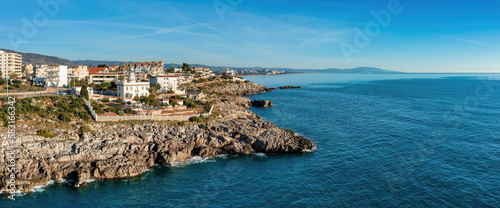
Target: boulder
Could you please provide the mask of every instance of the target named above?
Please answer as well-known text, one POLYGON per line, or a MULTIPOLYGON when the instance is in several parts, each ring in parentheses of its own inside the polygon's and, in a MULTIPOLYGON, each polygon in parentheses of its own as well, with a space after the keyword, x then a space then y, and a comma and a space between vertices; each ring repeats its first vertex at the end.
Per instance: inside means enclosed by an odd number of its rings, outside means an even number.
POLYGON ((272 107, 273 105, 274 104, 270 101, 266 100, 255 100, 253 101, 252 102, 252 106, 255 107, 272 107))

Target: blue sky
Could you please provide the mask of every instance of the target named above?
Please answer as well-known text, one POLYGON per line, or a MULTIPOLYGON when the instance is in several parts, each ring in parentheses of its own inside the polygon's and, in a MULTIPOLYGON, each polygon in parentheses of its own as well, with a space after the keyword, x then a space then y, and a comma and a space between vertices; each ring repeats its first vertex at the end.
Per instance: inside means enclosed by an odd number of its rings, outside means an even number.
MULTIPOLYGON (((59 0, 57 12, 46 12, 35 0, 1 1, 2 9, 0 16, 0 48, 5 48, 56 56, 73 60, 87 59, 94 60, 140 61, 162 60, 167 63, 190 63, 242 67, 246 66, 281 67, 305 69, 336 68, 349 68, 361 66, 370 66, 405 72, 500 72, 500 0, 439 0, 377 0, 327 1, 305 0, 286 1, 282 0, 253 0, 155 1, 151 0, 131 1, 59 0), (391 18, 383 27, 371 14, 372 10, 377 13, 387 11, 391 18), (356 44, 355 38, 360 36, 356 27, 368 38, 369 43, 356 44), (373 26, 369 37, 365 30, 366 25, 373 26), (30 24, 34 24, 35 32, 26 30, 30 24), (33 22, 33 17, 38 18, 38 22, 33 22), (349 55, 345 51, 356 51, 349 55)), ((58 0, 41 0, 41 2, 55 2, 58 0)))

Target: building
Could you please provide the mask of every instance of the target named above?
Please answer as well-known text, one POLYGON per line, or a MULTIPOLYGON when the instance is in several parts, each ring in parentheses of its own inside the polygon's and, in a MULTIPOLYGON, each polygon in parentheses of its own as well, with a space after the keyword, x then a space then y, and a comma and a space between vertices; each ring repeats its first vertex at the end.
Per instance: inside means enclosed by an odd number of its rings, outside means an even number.
POLYGON ((109 69, 105 67, 88 67, 87 70, 88 70, 88 74, 91 75, 97 73, 101 73, 109 69))
POLYGON ((160 84, 161 87, 159 91, 161 92, 165 92, 172 91, 176 94, 183 94, 184 92, 178 90, 178 87, 180 75, 157 75, 159 76, 154 76, 150 78, 150 84, 154 84, 156 83, 160 84))
POLYGON ((107 71, 103 71, 105 72, 91 74, 89 77, 88 83, 90 84, 93 83, 100 84, 106 82, 110 83, 111 82, 117 82, 118 80, 119 74, 117 73, 111 73, 107 71))
POLYGON ((236 71, 235 70, 231 70, 228 68, 224 68, 226 69, 222 69, 221 72, 223 74, 227 74, 229 76, 236 76, 238 75, 236 71))
POLYGON ((27 64, 29 65, 23 65, 22 68, 22 77, 27 77, 31 78, 34 71, 34 68, 32 64, 27 64))
POLYGON ((68 79, 73 80, 83 80, 87 77, 89 76, 89 72, 87 66, 79 66, 75 68, 69 68, 68 71, 68 79))
POLYGON ((135 72, 132 69, 129 73, 128 78, 126 81, 120 82, 117 83, 117 95, 125 102, 129 101, 133 102, 134 97, 147 96, 149 96, 149 91, 150 83, 148 82, 136 82, 135 72))
POLYGON ((68 83, 68 67, 63 65, 43 65, 35 69, 35 77, 34 82, 49 87, 65 87, 68 83))
POLYGON ((19 79, 22 75, 22 55, 17 53, 8 53, 4 51, 0 51, 0 70, 2 73, 2 77, 3 79, 7 79, 9 78, 11 74, 15 74, 19 79))
POLYGON ((193 70, 197 73, 204 75, 209 75, 213 72, 207 67, 193 67, 193 70))

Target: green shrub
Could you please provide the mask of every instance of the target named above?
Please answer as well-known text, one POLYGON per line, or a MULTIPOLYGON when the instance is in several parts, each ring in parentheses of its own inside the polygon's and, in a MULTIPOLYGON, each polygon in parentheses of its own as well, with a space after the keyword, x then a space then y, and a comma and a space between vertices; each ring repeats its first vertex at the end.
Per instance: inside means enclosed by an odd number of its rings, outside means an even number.
POLYGON ((131 108, 127 108, 125 111, 125 113, 129 114, 133 114, 134 112, 131 108))
POLYGON ((102 99, 102 102, 106 102, 104 103, 110 102, 109 98, 105 97, 102 99))
POLYGON ((123 99, 119 98, 118 98, 116 102, 121 103, 123 103, 123 99))
POLYGON ((51 138, 55 136, 55 135, 48 130, 44 129, 42 129, 38 131, 37 134, 37 135, 47 138, 51 138))
POLYGON ((197 84, 200 83, 206 82, 207 80, 203 78, 199 78, 196 82, 197 84))
POLYGON ((199 124, 199 128, 204 129, 206 129, 207 128, 206 124, 199 124))
POLYGON ((195 116, 194 116, 190 118, 189 121, 194 122, 200 122, 200 118, 195 116))
POLYGON ((96 132, 92 130, 90 126, 86 125, 85 125, 81 127, 79 132, 80 134, 89 133, 94 133, 96 132))
POLYGON ((88 114, 82 114, 84 115, 80 116, 81 119, 87 122, 88 122, 92 121, 92 117, 88 114))
POLYGON ((66 113, 61 113, 58 115, 58 119, 65 122, 69 122, 72 121, 72 114, 66 113))

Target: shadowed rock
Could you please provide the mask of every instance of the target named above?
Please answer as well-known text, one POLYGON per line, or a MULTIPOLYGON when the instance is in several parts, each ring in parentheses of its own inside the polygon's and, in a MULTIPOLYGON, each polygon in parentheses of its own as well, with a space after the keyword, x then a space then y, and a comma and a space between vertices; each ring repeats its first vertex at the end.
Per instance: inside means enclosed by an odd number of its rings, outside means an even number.
POLYGON ((270 101, 266 100, 255 100, 253 101, 252 102, 252 106, 255 107, 264 107, 266 108, 274 106, 272 105, 274 104, 270 101))
POLYGON ((279 87, 279 89, 293 89, 302 88, 304 87, 298 86, 281 86, 283 87, 279 87))

